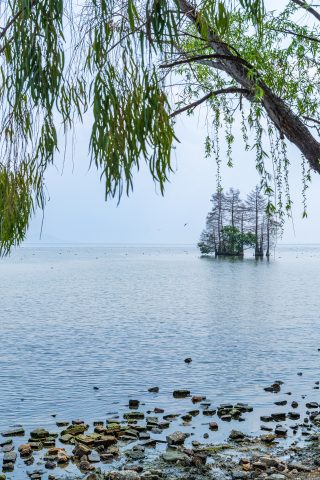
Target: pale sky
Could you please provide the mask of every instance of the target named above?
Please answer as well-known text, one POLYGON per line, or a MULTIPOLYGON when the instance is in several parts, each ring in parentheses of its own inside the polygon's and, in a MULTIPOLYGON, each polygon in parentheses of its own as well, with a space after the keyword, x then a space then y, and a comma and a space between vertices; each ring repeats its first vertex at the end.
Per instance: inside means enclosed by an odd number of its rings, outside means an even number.
MULTIPOLYGON (((88 172, 89 161, 88 148, 91 120, 87 117, 85 123, 76 127, 76 141, 73 165, 70 147, 67 151, 66 162, 62 173, 62 155, 56 157, 56 167, 50 167, 46 176, 46 182, 50 198, 45 208, 43 233, 71 242, 96 243, 196 244, 205 223, 206 215, 211 208, 210 199, 216 188, 216 164, 213 158, 204 158, 204 139, 207 131, 203 128, 205 109, 202 109, 199 120, 198 113, 192 118, 185 116, 177 123, 177 135, 181 142, 174 151, 176 171, 170 178, 171 183, 167 185, 164 198, 157 191, 147 168, 143 164, 140 171, 134 175, 134 191, 128 198, 124 195, 118 207, 116 199, 105 202, 104 193, 104 182, 99 180, 100 174, 93 165, 88 172)), ((290 182, 293 204, 294 233, 291 221, 287 222, 282 242, 287 243, 320 243, 320 229, 318 212, 320 176, 312 174, 312 183, 308 191, 308 220, 302 220, 302 205, 301 158, 300 153, 294 146, 290 146, 288 152, 291 163, 290 172, 290 182)), ((230 169, 224 164, 222 171, 222 186, 226 189, 232 187, 240 189, 242 199, 259 181, 259 176, 255 169, 253 152, 245 152, 240 132, 239 118, 236 120, 234 132, 236 138, 233 149, 234 168, 230 169)), ((42 217, 40 210, 30 224, 30 239, 39 234, 42 217)), ((222 131, 221 158, 225 159, 225 145, 222 131)))

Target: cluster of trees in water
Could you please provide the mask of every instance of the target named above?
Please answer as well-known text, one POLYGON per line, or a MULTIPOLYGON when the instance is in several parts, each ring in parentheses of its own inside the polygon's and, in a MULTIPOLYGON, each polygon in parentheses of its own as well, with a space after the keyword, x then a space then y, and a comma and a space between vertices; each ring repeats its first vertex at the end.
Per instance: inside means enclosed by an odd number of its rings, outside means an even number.
POLYGON ((217 255, 235 255, 239 256, 244 255, 244 248, 255 248, 255 256, 263 256, 266 250, 266 256, 270 256, 270 249, 276 239, 277 231, 280 226, 279 222, 271 215, 266 213, 267 202, 264 196, 260 194, 260 189, 257 185, 248 196, 244 202, 240 197, 240 191, 231 187, 227 193, 220 192, 213 194, 211 200, 213 206, 206 219, 206 226, 201 235, 198 246, 202 254, 208 254, 213 252, 217 255))

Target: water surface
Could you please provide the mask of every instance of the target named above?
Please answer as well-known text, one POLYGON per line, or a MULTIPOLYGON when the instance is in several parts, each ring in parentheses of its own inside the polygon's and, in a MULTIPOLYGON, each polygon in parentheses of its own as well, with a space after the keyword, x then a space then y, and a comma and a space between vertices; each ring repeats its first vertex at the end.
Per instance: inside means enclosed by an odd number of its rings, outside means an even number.
MULTIPOLYGON (((82 418, 92 424, 92 420, 106 420, 108 412, 124 413, 130 396, 137 398, 151 411, 156 406, 164 407, 168 413, 189 411, 191 407, 190 399, 174 400, 171 394, 175 388, 188 388, 193 395, 206 395, 214 407, 225 402, 246 402, 254 407, 254 414, 245 415, 246 422, 219 425, 219 431, 211 434, 212 441, 222 441, 233 427, 254 435, 261 435, 259 415, 278 410, 273 401, 285 399, 290 403, 279 409, 290 412, 292 399, 298 401, 301 414, 305 412, 305 401, 320 400, 314 383, 319 380, 320 316, 319 286, 320 246, 283 246, 277 249, 276 258, 257 260, 248 252, 245 258, 202 258, 192 246, 64 246, 28 246, 15 250, 10 257, 0 260, 0 333, 1 343, 0 366, 0 431, 12 424, 22 424, 28 430, 41 426, 54 427, 55 421, 82 418), (267 393, 262 389, 277 380, 285 382, 279 395, 267 393), (159 386, 159 395, 148 393, 148 387, 159 386), (183 360, 190 356, 194 360, 188 366, 183 360)), ((218 421, 217 417, 200 421, 218 421)))

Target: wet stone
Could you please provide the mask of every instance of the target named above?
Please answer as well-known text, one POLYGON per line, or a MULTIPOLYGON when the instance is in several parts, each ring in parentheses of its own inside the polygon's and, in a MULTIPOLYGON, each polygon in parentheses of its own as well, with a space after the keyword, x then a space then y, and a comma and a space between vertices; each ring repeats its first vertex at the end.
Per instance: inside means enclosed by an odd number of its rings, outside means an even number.
POLYGON ((91 463, 96 463, 100 462, 100 456, 96 454, 92 454, 88 456, 88 461, 91 463))
POLYGON ((241 471, 232 471, 231 474, 232 479, 235 480, 241 480, 248 479, 248 475, 245 472, 241 471))
POLYGON ((221 415, 221 420, 226 421, 231 421, 232 417, 231 415, 223 415, 222 417, 221 415))
POLYGON ((318 403, 314 402, 309 402, 311 403, 308 403, 307 402, 306 407, 311 409, 316 408, 320 407, 319 406, 318 403))
POLYGON ((245 437, 245 434, 241 432, 236 430, 232 430, 229 436, 230 439, 232 440, 237 439, 241 439, 245 437))
POLYGON ((260 427, 261 429, 262 430, 271 432, 273 429, 270 427, 268 427, 264 425, 263 425, 260 427))
POLYGON ((37 439, 41 439, 49 437, 50 435, 48 431, 44 429, 37 429, 33 431, 30 434, 31 437, 37 439))
POLYGON ((4 437, 19 436, 24 436, 25 434, 25 430, 22 428, 17 428, 15 429, 2 432, 1 431, 1 435, 4 437))
POLYGON ((173 392, 173 396, 178 398, 181 397, 181 398, 186 397, 190 395, 190 391, 188 390, 176 390, 173 392))
POLYGON ((152 393, 158 393, 159 391, 159 387, 151 387, 153 388, 149 388, 148 391, 152 393))
POLYGON ((260 416, 260 420, 264 422, 268 422, 273 421, 273 417, 269 416, 260 416))
POLYGON ((216 410, 214 409, 209 410, 208 408, 208 410, 204 410, 203 413, 203 415, 208 416, 212 416, 216 414, 216 410))
POLYGON ((14 464, 13 462, 9 462, 5 464, 3 464, 2 470, 8 472, 12 472, 14 469, 14 464))
POLYGON ((286 428, 281 426, 277 426, 275 429, 275 433, 278 435, 285 435, 287 434, 287 430, 286 428))
POLYGON ((286 418, 286 414, 284 413, 272 413, 271 416, 274 420, 279 421, 284 421, 286 418))
POLYGON ((57 421, 56 424, 58 427, 64 427, 69 425, 69 422, 63 421, 57 421))
POLYGON ((7 452, 4 454, 3 461, 4 464, 7 463, 15 462, 17 457, 17 453, 15 452, 7 452))
POLYGON ((12 444, 12 439, 7 439, 9 440, 6 440, 2 442, 0 442, 0 447, 2 447, 6 445, 12 444))
POLYGON ((140 412, 131 412, 123 414, 123 418, 126 419, 144 419, 144 413, 140 412))
POLYGON ((288 414, 288 418, 292 420, 296 420, 300 418, 300 414, 296 412, 289 412, 288 414))
POLYGON ((181 452, 172 450, 174 451, 169 451, 165 453, 162 455, 162 459, 166 462, 171 463, 175 463, 179 461, 188 460, 189 460, 189 456, 181 452))
POLYGON ((166 439, 169 445, 179 445, 183 444, 187 437, 188 439, 189 435, 190 434, 186 434, 179 431, 177 431, 167 436, 166 439))
POLYGON ((2 452, 6 453, 7 452, 12 452, 10 451, 14 450, 14 446, 10 444, 6 445, 5 444, 2 448, 2 452))

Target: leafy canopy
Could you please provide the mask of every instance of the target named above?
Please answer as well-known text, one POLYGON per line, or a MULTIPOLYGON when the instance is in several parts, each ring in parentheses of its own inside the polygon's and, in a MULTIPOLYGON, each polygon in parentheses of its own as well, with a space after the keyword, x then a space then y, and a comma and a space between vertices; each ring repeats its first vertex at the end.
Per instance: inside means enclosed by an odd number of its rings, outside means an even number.
POLYGON ((210 113, 207 117, 208 135, 205 147, 206 154, 215 156, 218 167, 217 184, 221 190, 219 168, 221 160, 219 134, 224 131, 228 146, 226 154, 228 165, 232 166, 233 125, 236 111, 240 112, 245 149, 255 148, 256 154, 256 167, 261 175, 261 187, 269 198, 268 209, 282 217, 291 207, 288 178, 289 160, 286 153, 286 141, 293 141, 302 152, 303 186, 304 199, 310 174, 305 158, 314 169, 317 164, 317 141, 312 142, 308 136, 307 121, 315 128, 320 121, 319 110, 319 25, 309 21, 297 22, 298 9, 303 15, 309 7, 300 0, 290 0, 282 12, 266 11, 262 0, 203 0, 196 6, 184 0, 86 0, 80 5, 70 0, 6 0, 1 7, 2 29, 0 35, 0 107, 1 111, 0 146, 1 152, 0 175, 0 254, 7 254, 24 239, 30 219, 37 208, 45 208, 45 171, 53 163, 58 147, 59 132, 65 136, 88 111, 94 114, 89 147, 90 162, 100 170, 105 183, 106 198, 116 196, 119 201, 124 190, 128 195, 133 187, 133 172, 143 160, 148 164, 152 178, 159 186, 162 194, 170 172, 172 143, 177 140, 174 128, 177 115, 184 110, 190 115, 199 104, 207 105, 210 113), (273 162, 272 174, 266 170, 265 161, 268 155, 273 162), (251 129, 255 132, 254 143, 249 145, 248 134, 251 129), (292 119, 298 122, 294 130, 289 123, 292 119), (264 147, 265 137, 269 138, 269 145, 264 147))

